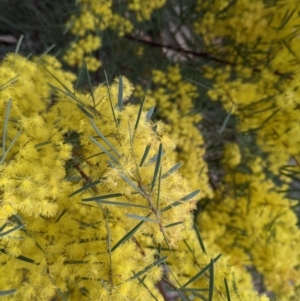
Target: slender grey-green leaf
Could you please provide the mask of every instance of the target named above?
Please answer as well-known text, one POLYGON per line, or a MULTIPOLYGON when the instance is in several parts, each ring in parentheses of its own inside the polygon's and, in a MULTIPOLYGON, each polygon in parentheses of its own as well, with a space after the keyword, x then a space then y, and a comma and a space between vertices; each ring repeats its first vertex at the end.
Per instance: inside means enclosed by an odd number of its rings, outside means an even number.
POLYGON ((196 223, 194 223, 194 229, 196 233, 199 243, 203 253, 206 254, 207 254, 205 246, 201 236, 200 232, 196 223))
POLYGON ((84 60, 84 65, 86 73, 87 78, 88 80, 90 91, 92 98, 93 102, 93 106, 95 109, 95 100, 92 86, 90 77, 86 62, 84 60))
POLYGON ((160 143, 157 157, 156 164, 153 177, 151 187, 151 193, 153 190, 156 182, 157 176, 158 176, 161 164, 162 153, 163 149, 162 148, 162 144, 160 143))
POLYGON ((133 139, 132 133, 131 132, 130 123, 128 120, 128 126, 130 138, 130 144, 134 160, 136 168, 137 176, 138 174, 138 179, 141 179, 141 176, 139 171, 139 167, 137 163, 135 152, 134 150, 133 139))
POLYGON ((10 290, 6 290, 0 291, 0 296, 5 296, 14 294, 17 290, 16 289, 12 289, 10 290))
POLYGON ((176 207, 183 204, 182 201, 176 201, 171 204, 167 206, 160 210, 161 213, 171 209, 172 208, 176 207))
POLYGON ((55 86, 50 83, 47 83, 48 87, 49 86, 54 90, 60 92, 64 94, 70 98, 74 100, 78 103, 82 105, 83 106, 85 105, 83 104, 82 103, 73 93, 69 91, 65 91, 55 86))
POLYGON ((19 225, 7 231, 3 232, 0 233, 0 237, 3 237, 8 235, 11 234, 11 233, 16 231, 24 227, 25 225, 26 224, 23 224, 19 225))
POLYGON ((143 156, 140 163, 140 167, 142 167, 147 157, 150 150, 151 145, 150 144, 146 146, 143 156))
POLYGON ((151 107, 147 113, 146 117, 146 121, 148 121, 149 122, 155 109, 155 106, 154 106, 152 107, 151 107))
POLYGON ((95 117, 90 113, 80 104, 76 104, 77 106, 88 118, 92 119, 95 117))
POLYGON ((126 241, 130 239, 134 234, 142 225, 144 222, 143 220, 140 222, 133 228, 123 237, 113 246, 111 250, 112 252, 116 249, 122 244, 126 241))
POLYGON ((1 159, 0 163, 1 165, 4 161, 10 150, 21 133, 21 131, 19 131, 15 136, 9 146, 7 150, 3 155, 1 159))
POLYGON ((120 173, 119 173, 120 175, 123 179, 124 180, 133 188, 137 191, 143 196, 146 198, 148 197, 141 189, 132 182, 129 178, 124 175, 120 173))
POLYGON ((161 181, 162 177, 161 172, 162 174, 162 168, 160 168, 158 183, 157 199, 156 204, 156 211, 158 210, 160 198, 161 186, 161 181))
POLYGON ((122 76, 119 76, 118 89, 118 105, 119 111, 122 111, 123 109, 123 80, 122 76))
POLYGON ((181 199, 181 201, 185 201, 190 199, 197 195, 200 191, 199 189, 197 190, 196 190, 186 196, 181 199))
POLYGON ((40 60, 43 56, 44 56, 48 54, 56 45, 57 44, 53 44, 47 48, 39 57, 40 60))
POLYGON ((136 131, 138 127, 140 119, 143 109, 145 101, 145 95, 140 105, 139 110, 137 117, 137 118, 134 129, 136 131))
POLYGON ((166 178, 173 173, 179 169, 182 165, 182 163, 178 163, 175 165, 163 175, 162 174, 162 179, 165 179, 166 178))
POLYGON ((183 223, 181 220, 180 222, 176 222, 171 224, 169 224, 163 227, 166 228, 176 226, 183 223))
POLYGON ((186 297, 186 296, 181 290, 177 289, 176 291, 181 299, 181 300, 186 301, 190 301, 190 299, 186 297))
MULTIPOLYGON (((151 158, 149 160, 146 165, 149 165, 157 161, 157 155, 156 155, 151 158)), ((165 153, 165 151, 162 151, 162 157, 165 153)))
POLYGON ((193 293, 196 294, 194 295, 200 298, 200 299, 204 301, 208 301, 208 299, 199 293, 195 293, 197 292, 193 293))
POLYGON ((12 102, 11 99, 9 99, 6 105, 5 115, 3 128, 2 141, 2 152, 4 155, 5 151, 6 137, 7 134, 8 124, 8 123, 10 112, 12 106, 12 102))
MULTIPOLYGON (((39 263, 35 262, 36 261, 32 259, 24 256, 22 255, 20 255, 14 258, 25 262, 30 263, 37 265, 39 265, 39 263)), ((4 249, 0 249, 0 253, 1 251, 2 253, 7 255, 6 251, 4 249)))
POLYGON ((112 101, 110 88, 107 76, 105 69, 104 72, 106 81, 107 87, 109 98, 111 108, 113 115, 114 120, 117 127, 118 127, 118 123, 115 115, 114 108, 112 101))
POLYGON ((92 126, 96 132, 104 141, 116 154, 118 157, 122 157, 121 156, 116 149, 106 138, 102 133, 98 127, 96 125, 93 120, 90 119, 90 122, 92 126))
POLYGON ((15 55, 17 55, 19 52, 20 47, 24 37, 24 35, 21 35, 17 43, 15 51, 15 55))
POLYGON ((107 154, 110 158, 111 159, 116 163, 119 165, 120 164, 118 160, 103 146, 94 138, 91 136, 88 137, 101 149, 101 150, 107 154))
POLYGON ((143 279, 145 279, 145 277, 142 279, 138 278, 139 282, 144 286, 151 295, 153 299, 154 300, 159 301, 153 293, 144 282, 143 279))
MULTIPOLYGON (((148 208, 148 206, 145 206, 137 204, 129 203, 117 202, 105 200, 94 200, 98 203, 108 205, 123 206, 125 207, 148 208)), ((85 201, 84 199, 83 201, 85 201)))
POLYGON ((120 197, 124 195, 120 193, 112 193, 114 194, 109 194, 98 196, 93 197, 89 198, 82 199, 82 201, 94 201, 108 199, 118 197, 120 197))
POLYGON ((53 143, 49 140, 47 141, 41 142, 37 144, 34 145, 36 148, 46 145, 53 143))
POLYGON ((135 279, 146 273, 147 271, 156 266, 164 262, 167 258, 167 256, 165 256, 159 259, 154 262, 152 263, 154 264, 149 265, 141 271, 137 273, 133 276, 127 280, 127 281, 135 279))
MULTIPOLYGON (((48 70, 45 66, 41 65, 46 71, 48 73, 64 88, 68 93, 69 91, 69 94, 73 96, 75 100, 76 99, 78 101, 80 101, 76 98, 75 97, 70 89, 61 81, 53 74, 48 70)), ((59 90, 60 89, 54 86, 49 83, 47 84, 50 85, 55 88, 59 90)), ((65 90, 64 92, 66 93, 65 90)), ((62 89, 61 91, 63 91, 62 89)))
POLYGON ((227 125, 232 114, 231 114, 233 107, 233 105, 232 105, 223 122, 219 130, 218 131, 219 134, 221 134, 225 129, 227 125))
POLYGON ((1 90, 7 86, 8 85, 16 81, 16 79, 21 75, 16 75, 16 76, 9 80, 3 84, 0 85, 0 90, 1 90))
POLYGON ((146 217, 134 214, 127 213, 126 216, 132 218, 146 222, 150 222, 157 223, 157 220, 156 220, 146 217))
POLYGON ((213 297, 214 285, 214 261, 215 260, 211 259, 210 265, 210 269, 209 286, 209 295, 208 299, 209 301, 213 301, 213 297))
POLYGON ((100 183, 100 180, 98 180, 91 183, 88 183, 79 189, 70 194, 69 197, 71 197, 79 193, 83 192, 88 189, 91 188, 100 183))
MULTIPOLYGON (((182 286, 185 287, 189 284, 193 282, 202 276, 206 271, 210 269, 210 265, 211 265, 210 263, 207 265, 200 271, 190 279, 182 286)), ((221 254, 220 254, 215 258, 214 257, 213 262, 216 263, 218 259, 223 255, 221 254)))
POLYGON ((192 198, 200 192, 200 190, 197 190, 184 197, 181 200, 177 201, 176 201, 160 210, 160 212, 164 212, 170 209, 178 206, 182 204, 182 202, 186 201, 192 198))
POLYGON ((68 210, 70 208, 65 208, 62 212, 58 217, 55 222, 55 223, 59 222, 59 221, 64 215, 68 210))
POLYGON ((227 301, 231 301, 230 293, 228 284, 226 278, 224 278, 224 280, 226 292, 227 301))

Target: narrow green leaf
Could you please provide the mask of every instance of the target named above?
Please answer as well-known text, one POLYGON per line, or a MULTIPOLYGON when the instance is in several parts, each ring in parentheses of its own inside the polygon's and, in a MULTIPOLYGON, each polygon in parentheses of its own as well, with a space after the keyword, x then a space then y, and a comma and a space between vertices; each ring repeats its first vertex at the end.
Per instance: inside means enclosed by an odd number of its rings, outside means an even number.
POLYGON ((133 137, 131 132, 130 123, 128 119, 128 126, 130 138, 130 143, 131 149, 133 156, 136 168, 136 172, 137 172, 138 179, 141 179, 141 176, 139 171, 139 167, 137 163, 136 157, 134 149, 133 141, 133 137))
POLYGON ((3 237, 8 235, 11 234, 11 233, 16 231, 24 227, 25 225, 26 224, 23 224, 19 225, 7 231, 3 232, 0 233, 0 237, 3 237))
POLYGON ((16 79, 21 75, 16 75, 15 77, 9 80, 3 84, 0 85, 0 90, 4 89, 6 86, 15 82, 16 82, 16 79))
POLYGON ((129 281, 135 279, 146 273, 147 271, 156 266, 164 262, 167 258, 167 256, 165 256, 159 259, 154 262, 152 263, 154 264, 149 265, 141 271, 137 273, 126 281, 129 281))
POLYGON ((6 136, 7 135, 8 121, 10 113, 11 107, 12 107, 12 103, 11 99, 9 99, 6 105, 5 115, 3 128, 2 141, 2 151, 3 155, 5 152, 6 136))
POLYGON ((55 222, 55 223, 59 222, 59 221, 64 215, 68 210, 70 208, 65 208, 62 212, 58 217, 55 222))
POLYGON ((82 105, 78 104, 76 104, 77 106, 88 118, 92 119, 95 117, 87 111, 82 105))
POLYGON ((68 90, 69 91, 65 91, 55 86, 50 83, 47 83, 48 87, 49 86, 54 90, 60 92, 64 94, 70 98, 74 100, 83 107, 87 108, 86 109, 91 111, 92 112, 93 112, 90 107, 89 107, 81 102, 73 93, 68 90))
POLYGON ((151 187, 151 192, 153 191, 157 177, 160 169, 161 163, 162 153, 163 149, 162 148, 162 144, 160 143, 157 157, 156 164, 153 177, 151 187))
POLYGON ((224 280, 226 292, 227 301, 231 301, 230 293, 228 284, 226 278, 224 278, 224 280))
POLYGON ((130 239, 134 234, 142 225, 144 222, 143 220, 140 222, 133 228, 123 237, 112 247, 111 251, 113 252, 115 250, 122 244, 126 241, 130 239))
POLYGON ((19 131, 15 136, 9 146, 7 150, 3 155, 1 159, 0 163, 1 165, 4 161, 10 150, 21 133, 21 131, 19 131))
POLYGON ((68 197, 71 197, 79 193, 83 192, 88 189, 91 188, 100 183, 100 180, 98 180, 91 183, 88 183, 79 189, 70 194, 68 197))
POLYGON ((155 106, 151 107, 147 113, 146 117, 146 121, 149 122, 155 109, 155 106))
MULTIPOLYGON (((209 264, 205 266, 205 267, 189 280, 182 286, 185 287, 189 284, 193 282, 202 276, 206 271, 210 269, 211 263, 209 263, 209 264)), ((216 258, 212 259, 215 264, 218 260, 222 255, 223 254, 219 254, 216 258)))
POLYGON ((119 111, 122 111, 123 109, 123 80, 122 76, 119 76, 118 91, 118 105, 119 111))
POLYGON ((22 43, 24 36, 25 35, 21 35, 17 43, 15 51, 15 55, 17 55, 19 52, 20 47, 22 43))
POLYGON ((90 122, 92 126, 98 135, 98 136, 102 138, 107 145, 113 150, 118 157, 122 157, 121 156, 111 143, 110 143, 102 133, 98 127, 96 125, 93 120, 90 119, 90 122))
MULTIPOLYGON (((41 65, 43 69, 46 69, 44 70, 52 76, 50 77, 53 77, 67 92, 74 97, 74 99, 80 102, 76 97, 75 99, 75 97, 70 89, 68 89, 68 87, 53 74, 48 70, 45 66, 41 65)), ((64 92, 65 94, 66 92, 62 90, 61 90, 58 88, 49 83, 47 84, 50 85, 52 87, 64 92)))
POLYGON ((47 141, 45 141, 34 145, 36 148, 46 145, 53 143, 49 140, 47 141))
POLYGON ((150 144, 146 146, 143 156, 140 163, 140 167, 142 167, 147 157, 150 150, 151 145, 150 144))
POLYGON ((17 290, 15 289, 10 289, 12 290, 8 290, 0 291, 0 296, 5 296, 14 294, 17 290))
POLYGON ((140 193, 143 197, 148 198, 148 196, 137 186, 127 177, 126 176, 121 174, 122 173, 119 173, 120 175, 123 179, 124 180, 133 188, 140 193))
POLYGON ((44 56, 48 54, 48 53, 57 45, 53 44, 47 48, 39 57, 40 60, 43 56, 44 56))
POLYGON ((98 196, 93 197, 89 198, 82 199, 82 201, 94 201, 107 199, 123 196, 123 194, 119 193, 112 193, 114 194, 109 194, 98 196))
POLYGON ((232 105, 223 122, 219 130, 218 131, 219 134, 221 134, 225 129, 228 123, 231 116, 231 113, 233 109, 233 105, 232 105))
MULTIPOLYGON (((148 208, 148 206, 145 206, 136 204, 128 203, 118 202, 103 200, 95 200, 96 202, 101 204, 112 205, 128 207, 133 207, 144 208, 148 208)), ((83 201, 85 201, 84 199, 83 201)))
POLYGON ((185 201, 190 199, 197 195, 200 191, 199 189, 197 190, 196 190, 193 192, 182 198, 181 201, 185 201))
POLYGON ((172 208, 176 207, 182 204, 182 202, 186 201, 192 198, 200 192, 200 190, 197 190, 184 197, 181 200, 177 201, 176 201, 160 210, 160 212, 164 212, 171 209, 172 208))
MULTIPOLYGON (((20 255, 14 258, 25 262, 30 263, 37 265, 39 265, 39 263, 35 262, 36 261, 32 259, 24 256, 22 255, 20 255)), ((0 249, 0 253, 1 251, 2 253, 7 255, 7 254, 4 249, 0 249)))
POLYGON ((171 224, 169 224, 163 227, 165 228, 172 227, 183 223, 181 220, 180 222, 176 222, 171 224))
POLYGON ((158 210, 160 198, 161 186, 161 181, 162 177, 161 172, 162 174, 162 169, 161 167, 159 172, 158 187, 157 196, 156 207, 156 211, 158 210))
POLYGON ((208 301, 208 299, 199 293, 194 293, 195 295, 196 296, 200 298, 200 299, 204 301, 208 301))
POLYGON ((209 301, 213 301, 213 297, 214 285, 214 261, 215 260, 211 259, 210 265, 210 269, 209 286, 209 295, 208 299, 209 301))
POLYGON ((88 81, 89 86, 91 95, 92 96, 93 104, 94 109, 95 107, 95 100, 92 86, 90 77, 86 62, 84 60, 84 65, 86 74, 88 81))
POLYGON ((116 125, 118 128, 118 123, 116 118, 113 105, 111 95, 110 88, 107 76, 105 69, 104 72, 106 81, 107 87, 109 98, 110 104, 114 119, 116 125))
POLYGON ((143 109, 145 101, 145 95, 140 105, 138 114, 134 129, 136 131, 138 128, 139 123, 140 119, 143 109))
POLYGON ((146 222, 150 222, 157 223, 157 220, 156 220, 142 216, 137 215, 128 213, 127 212, 126 216, 132 218, 140 220, 146 222))
POLYGON ((144 282, 144 279, 147 277, 145 277, 142 279, 138 278, 138 279, 141 285, 142 284, 144 286, 151 295, 153 299, 154 300, 159 301, 153 293, 144 282))
POLYGON ((166 178, 173 173, 179 169, 182 165, 182 163, 178 163, 174 166, 163 175, 162 174, 162 179, 165 179, 166 178))
POLYGON ((176 201, 171 204, 167 206, 160 210, 161 213, 171 209, 172 208, 176 207, 182 204, 184 204, 180 201, 176 201))
POLYGON ((202 238, 200 232, 196 223, 194 223, 194 229, 196 233, 199 243, 203 253, 206 254, 207 254, 205 246, 202 238))
MULTIPOLYGON (((157 155, 154 156, 150 159, 149 160, 146 165, 149 165, 157 161, 157 155)), ((165 153, 164 150, 163 152, 162 150, 162 157, 165 153)))
POLYGON ((108 155, 110 159, 112 159, 115 163, 119 165, 120 164, 118 160, 103 146, 94 138, 91 136, 89 136, 90 140, 92 140, 102 151, 106 153, 106 155, 108 155))
POLYGON ((190 299, 186 297, 186 296, 182 291, 177 289, 176 291, 181 299, 181 300, 186 301, 190 301, 190 299))

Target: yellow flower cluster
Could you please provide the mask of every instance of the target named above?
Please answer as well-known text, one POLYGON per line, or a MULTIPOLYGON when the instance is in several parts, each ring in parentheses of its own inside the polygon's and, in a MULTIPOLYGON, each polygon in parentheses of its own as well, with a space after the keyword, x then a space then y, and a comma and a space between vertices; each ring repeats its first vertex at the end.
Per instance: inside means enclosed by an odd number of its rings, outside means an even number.
POLYGON ((285 46, 293 39, 297 39, 297 34, 298 20, 297 9, 298 3, 292 0, 286 0, 278 2, 268 3, 261 0, 250 1, 244 0, 240 0, 232 2, 224 0, 212 1, 197 0, 197 8, 199 12, 201 11, 204 15, 195 22, 194 27, 196 33, 201 34, 204 39, 206 47, 208 51, 213 51, 214 55, 220 55, 224 58, 236 63, 242 63, 246 59, 248 63, 254 64, 267 63, 266 56, 272 56, 277 54, 282 51, 290 51, 291 49, 285 46))
POLYGON ((166 0, 142 0, 144 1, 138 0, 130 0, 128 5, 128 9, 136 12, 136 17, 138 21, 150 20, 152 14, 154 10, 160 8, 164 6, 166 2, 166 0))
POLYGON ((79 0, 79 6, 80 10, 78 15, 72 15, 67 24, 67 28, 69 28, 72 34, 77 37, 76 41, 72 43, 70 48, 68 49, 63 58, 65 62, 71 66, 82 66, 83 59, 86 62, 88 70, 95 71, 101 67, 101 62, 92 54, 101 47, 101 39, 97 33, 104 30, 108 27, 118 31, 119 36, 122 36, 133 29, 132 25, 128 19, 112 12, 112 0, 106 0, 99 1, 91 0, 79 0))
MULTIPOLYGON (((212 244, 217 244, 225 254, 230 254, 231 258, 236 258, 245 266, 254 266, 264 277, 264 283, 268 290, 275 292, 278 300, 296 300, 299 295, 298 287, 300 283, 299 262, 299 254, 300 232, 297 226, 297 218, 292 209, 292 203, 278 191, 284 187, 276 188, 271 180, 266 179, 263 170, 265 166, 262 160, 258 158, 248 160, 248 172, 246 173, 233 168, 232 162, 238 163, 241 155, 237 154, 238 145, 229 147, 235 149, 234 153, 225 149, 223 161, 226 174, 223 184, 216 193, 216 197, 205 212, 199 214, 198 219, 199 228, 201 226, 204 241, 208 241, 212 244), (209 230, 206 225, 210 225, 209 230)), ((250 152, 247 157, 252 158, 250 152)), ((247 162, 244 157, 243 164, 247 162)))
POLYGON ((1 202, 0 207, 1 236, 0 240, 1 252, 0 288, 17 289, 12 297, 3 297, 3 300, 33 300, 38 296, 39 300, 46 301, 66 295, 71 300, 116 300, 137 299, 152 300, 151 290, 158 300, 162 300, 154 284, 161 279, 163 271, 159 265, 155 265, 157 247, 176 248, 181 240, 181 232, 192 224, 191 210, 195 208, 195 194, 191 194, 189 183, 176 170, 170 171, 175 164, 168 154, 174 146, 172 140, 165 135, 161 125, 157 124, 157 133, 153 130, 156 125, 146 120, 146 113, 142 112, 137 125, 138 107, 128 106, 122 110, 119 106, 112 107, 110 102, 118 104, 119 86, 123 84, 123 100, 128 99, 134 89, 126 78, 116 80, 111 87, 101 85, 95 89, 92 96, 73 92, 72 84, 76 78, 71 74, 61 71, 59 62, 48 56, 31 62, 19 56, 9 55, 0 66, 2 89, 0 93, 1 102, 0 111, 5 120, 1 125, 3 130, 2 159, 0 181, 1 202), (133 276, 144 269, 149 270, 144 280, 133 276))
MULTIPOLYGON (((190 300, 204 300, 208 299, 208 292, 204 289, 196 291, 200 288, 208 287, 210 274, 210 268, 192 283, 187 282, 206 267, 210 265, 212 259, 214 259, 214 292, 212 301, 221 301, 228 300, 227 298, 224 280, 225 278, 228 285, 230 296, 230 300, 257 301, 268 301, 269 298, 254 291, 251 277, 241 262, 239 257, 222 254, 223 252, 217 244, 207 237, 204 243, 205 250, 201 250, 199 239, 194 231, 188 230, 183 230, 181 242, 178 249, 169 256, 170 264, 169 266, 172 272, 171 278, 174 283, 178 282, 182 283, 185 288, 191 292, 194 287, 195 291, 187 294, 190 300)), ((206 225, 203 229, 208 229, 206 225)))
MULTIPOLYGON (((167 73, 157 70, 153 70, 152 78, 157 87, 155 90, 151 90, 147 92, 145 106, 147 107, 156 106, 157 114, 166 121, 165 127, 177 144, 176 153, 173 152, 173 156, 176 155, 175 160, 183 163, 181 171, 186 178, 188 178, 193 188, 201 190, 201 197, 212 197, 212 192, 208 182, 208 168, 206 163, 203 158, 205 151, 203 147, 204 141, 200 131, 197 126, 201 120, 201 116, 192 113, 193 109, 193 99, 198 96, 197 88, 192 84, 183 79, 178 65, 168 67, 167 73)), ((142 96, 141 88, 137 88, 137 95, 142 96)))
MULTIPOLYGON (((263 1, 250 2, 240 0, 219 12, 226 15, 226 20, 218 16, 218 23, 211 23, 215 29, 210 30, 213 37, 219 39, 220 49, 224 49, 223 58, 228 64, 226 68, 212 68, 207 66, 205 71, 208 78, 213 79, 215 84, 208 94, 212 100, 221 100, 225 109, 238 117, 238 128, 239 132, 255 131, 257 144, 263 152, 268 153, 268 168, 275 174, 292 158, 297 161, 298 153, 300 147, 299 130, 300 130, 298 109, 299 105, 299 91, 298 86, 300 75, 298 66, 299 62, 296 56, 296 52, 299 47, 299 37, 292 33, 297 31, 298 25, 298 17, 295 11, 296 4, 292 1, 282 1, 280 5, 265 6, 263 1), (240 55, 236 55, 238 41, 235 35, 240 35, 247 39, 255 39, 251 41, 243 41, 244 45, 250 49, 257 40, 257 50, 244 55, 239 50, 240 55), (249 18, 241 17, 249 12, 250 7, 258 12, 251 12, 251 18, 255 18, 254 24, 248 27, 252 34, 246 34, 242 24, 231 27, 235 15, 244 25, 249 18), (234 41, 222 46, 228 34, 234 41), (261 33, 257 33, 256 29, 260 29, 261 33), (228 29, 227 33, 221 32, 228 29), (241 62, 243 66, 236 63, 241 62), (266 23, 264 26, 260 22, 266 23), (271 51, 268 47, 272 47, 271 51)), ((210 12, 219 13, 212 7, 210 7, 210 12)))

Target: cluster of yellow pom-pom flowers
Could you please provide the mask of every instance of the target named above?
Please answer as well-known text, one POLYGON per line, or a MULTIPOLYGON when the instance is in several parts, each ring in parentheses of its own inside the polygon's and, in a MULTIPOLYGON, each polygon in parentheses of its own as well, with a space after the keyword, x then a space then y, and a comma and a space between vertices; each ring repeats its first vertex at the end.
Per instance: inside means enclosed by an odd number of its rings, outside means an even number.
MULTIPOLYGON (((192 295, 197 299, 197 283, 203 288, 207 281, 194 283, 192 274, 200 275, 194 279, 201 279, 201 266, 207 265, 207 257, 195 243, 197 239, 193 228, 191 211, 195 206, 197 191, 191 192, 189 183, 177 172, 178 166, 166 154, 175 146, 173 141, 165 134, 161 123, 152 124, 149 115, 134 106, 123 107, 123 103, 131 94, 133 88, 126 78, 120 76, 111 86, 101 85, 89 94, 82 94, 73 90, 74 75, 62 71, 59 61, 47 55, 32 62, 19 56, 8 55, 0 66, 1 74, 0 111, 4 118, 2 124, 2 144, 0 185, 1 193, 0 219, 1 271, 0 289, 9 295, 2 300, 52 300, 56 298, 75 300, 162 300, 162 296, 155 286, 163 277, 162 263, 168 260, 173 271, 174 283, 185 282, 185 289, 172 285, 176 290, 185 296, 192 295), (176 259, 186 253, 187 263, 184 274, 176 259), (196 253, 198 257, 196 268, 191 264, 196 253)), ((216 272, 219 280, 226 276, 230 281, 228 287, 232 292, 231 267, 226 265, 216 272)), ((218 300, 222 300, 226 290, 218 285, 218 300)), ((254 293, 246 300, 267 300, 254 293)), ((208 266, 211 270, 214 263, 213 258, 208 266)))

